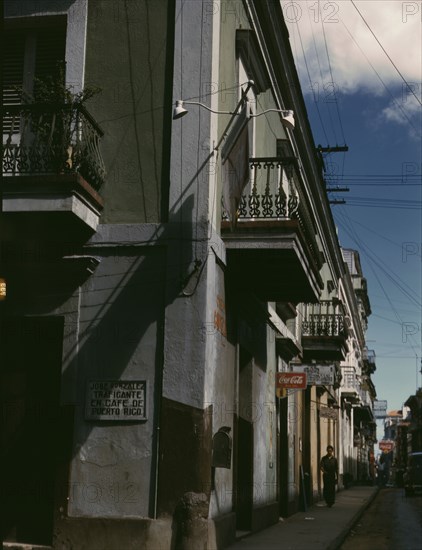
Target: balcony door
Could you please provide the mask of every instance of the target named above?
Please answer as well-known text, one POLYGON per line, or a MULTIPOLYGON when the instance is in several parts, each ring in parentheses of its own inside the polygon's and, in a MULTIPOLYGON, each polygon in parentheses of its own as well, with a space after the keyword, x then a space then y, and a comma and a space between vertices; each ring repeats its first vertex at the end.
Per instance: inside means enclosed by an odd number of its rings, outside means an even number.
POLYGON ((62 355, 63 321, 60 317, 9 317, 1 319, 0 330, 0 347, 3 356, 0 364, 1 384, 1 395, 4 408, 2 438, 2 540, 21 543, 49 545, 52 541, 53 513, 55 490, 55 473, 67 439, 70 435, 62 421, 60 407, 60 386, 62 355))
MULTIPOLYGON (((64 94, 65 76, 65 51, 66 31, 63 19, 55 17, 39 17, 28 27, 21 21, 5 22, 3 45, 4 49, 2 63, 3 144, 6 148, 3 161, 3 175, 26 173, 31 172, 31 162, 34 162, 33 153, 30 149, 34 139, 31 123, 35 120, 33 111, 31 117, 19 110, 20 105, 31 103, 57 103, 59 97, 64 94)), ((43 119, 36 121, 39 126, 45 125, 45 114, 43 119)))

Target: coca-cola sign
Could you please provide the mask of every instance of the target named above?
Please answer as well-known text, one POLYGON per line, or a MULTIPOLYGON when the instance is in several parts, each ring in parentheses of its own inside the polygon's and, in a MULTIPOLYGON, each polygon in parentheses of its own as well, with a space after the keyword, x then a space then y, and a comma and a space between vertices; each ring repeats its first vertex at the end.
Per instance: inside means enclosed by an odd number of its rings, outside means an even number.
POLYGON ((380 440, 378 444, 381 451, 388 452, 392 451, 394 448, 395 442, 392 440, 380 440))
POLYGON ((306 373, 286 372, 280 372, 276 374, 276 388, 297 389, 305 389, 307 386, 307 378, 306 373))

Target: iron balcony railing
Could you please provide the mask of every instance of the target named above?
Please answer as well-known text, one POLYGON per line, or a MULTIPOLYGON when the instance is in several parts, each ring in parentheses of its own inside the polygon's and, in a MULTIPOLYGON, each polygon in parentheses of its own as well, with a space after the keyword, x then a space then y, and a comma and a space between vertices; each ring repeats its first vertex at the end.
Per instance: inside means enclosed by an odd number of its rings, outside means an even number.
POLYGON ((346 321, 343 307, 340 302, 328 301, 322 301, 315 304, 304 304, 302 326, 302 336, 321 336, 336 337, 340 336, 346 338, 348 333, 346 321))
POLYGON ((341 390, 344 391, 352 391, 359 395, 360 388, 360 384, 354 368, 355 367, 342 367, 341 371, 342 375, 341 390))
MULTIPOLYGON (((297 220, 315 260, 319 263, 319 254, 315 234, 315 229, 301 188, 298 162, 296 157, 256 157, 249 159, 250 180, 245 193, 241 196, 237 212, 237 221, 267 220, 274 221, 297 220)), ((228 220, 228 215, 223 206, 223 220, 228 220)))
POLYGON ((238 219, 293 219, 297 214, 299 207, 299 197, 293 177, 292 172, 296 164, 296 159, 292 158, 267 158, 252 158, 249 160, 251 172, 251 186, 250 193, 243 195, 241 199, 238 211, 238 219), (259 192, 260 188, 263 192, 259 192))
POLYGON ((4 176, 61 174, 70 173, 78 173, 94 188, 98 190, 105 178, 105 169, 100 150, 100 142, 103 132, 91 115, 81 104, 21 104, 19 105, 4 105, 3 110, 3 135, 2 168, 4 176))
POLYGON ((374 350, 372 350, 365 348, 363 351, 363 359, 372 365, 375 365, 376 361, 376 355, 374 350))

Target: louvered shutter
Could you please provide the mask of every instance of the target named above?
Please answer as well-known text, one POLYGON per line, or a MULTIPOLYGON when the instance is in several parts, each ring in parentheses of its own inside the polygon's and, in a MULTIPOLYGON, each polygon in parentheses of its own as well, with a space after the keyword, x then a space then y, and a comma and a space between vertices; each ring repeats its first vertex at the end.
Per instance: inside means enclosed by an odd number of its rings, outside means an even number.
MULTIPOLYGON (((22 31, 18 31, 14 30, 13 32, 7 31, 5 32, 3 41, 4 47, 2 72, 3 76, 3 80, 2 101, 4 106, 11 105, 15 105, 20 103, 20 94, 19 90, 23 85, 23 79, 26 33, 22 31)), ((3 133, 8 134, 11 132, 12 116, 5 116, 3 119, 3 133)), ((19 133, 19 124, 14 124, 14 133, 19 133)))
MULTIPOLYGON (((3 83, 2 98, 3 106, 21 104, 21 94, 19 90, 23 88, 25 60, 28 55, 27 37, 29 33, 34 34, 34 30, 4 30, 3 83)), ((47 27, 43 29, 37 29, 34 42, 36 50, 35 67, 32 67, 31 73, 35 75, 36 80, 44 80, 49 77, 56 81, 59 77, 61 69, 63 77, 65 72, 65 27, 47 27)), ((3 134, 11 134, 12 117, 5 115, 3 119, 3 134)), ((19 124, 16 120, 13 126, 13 133, 20 133, 19 124)), ((34 90, 27 90, 28 93, 34 90)))

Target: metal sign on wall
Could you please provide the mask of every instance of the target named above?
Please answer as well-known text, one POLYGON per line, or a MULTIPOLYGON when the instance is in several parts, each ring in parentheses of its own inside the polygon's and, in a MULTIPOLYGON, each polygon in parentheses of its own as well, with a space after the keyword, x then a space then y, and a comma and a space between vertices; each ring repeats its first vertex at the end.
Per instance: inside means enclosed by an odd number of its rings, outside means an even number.
POLYGON ((333 385, 335 381, 335 369, 334 365, 292 365, 293 371, 299 373, 306 373, 307 377, 307 384, 320 386, 327 385, 333 385))
POLYGON ((305 389, 307 385, 307 380, 306 373, 282 372, 276 372, 276 389, 305 389))
POLYGON ((390 452, 394 449, 395 443, 393 440, 380 440, 378 444, 380 450, 386 452, 390 452))
POLYGON ((147 420, 147 381, 143 380, 91 380, 87 382, 85 406, 85 420, 126 421, 147 420))
POLYGON ((375 418, 380 418, 378 419, 386 418, 387 414, 387 401, 385 400, 375 400, 373 403, 373 413, 375 418))

